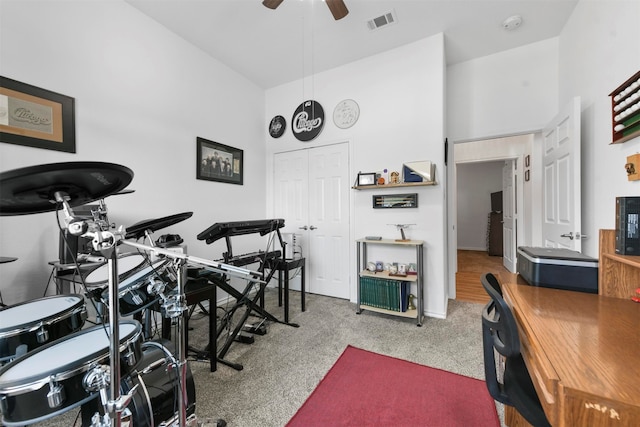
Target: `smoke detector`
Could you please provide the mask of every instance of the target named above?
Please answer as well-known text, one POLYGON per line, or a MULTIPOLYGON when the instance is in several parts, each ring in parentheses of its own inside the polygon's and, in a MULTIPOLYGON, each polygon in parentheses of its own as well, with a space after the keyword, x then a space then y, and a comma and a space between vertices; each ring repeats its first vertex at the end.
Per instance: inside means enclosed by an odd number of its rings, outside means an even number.
POLYGON ((503 28, 508 31, 512 31, 520 27, 522 23, 522 17, 519 15, 513 15, 504 20, 502 24, 503 28))

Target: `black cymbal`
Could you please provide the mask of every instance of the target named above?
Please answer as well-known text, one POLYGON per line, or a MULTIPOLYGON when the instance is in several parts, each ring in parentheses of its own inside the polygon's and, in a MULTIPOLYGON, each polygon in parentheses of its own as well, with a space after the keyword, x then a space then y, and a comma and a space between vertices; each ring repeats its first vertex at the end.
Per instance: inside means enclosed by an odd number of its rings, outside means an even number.
POLYGON ((142 221, 135 224, 130 227, 127 227, 125 238, 129 239, 133 238, 137 239, 144 236, 146 231, 148 230, 153 232, 175 224, 187 219, 193 215, 193 212, 186 212, 177 214, 157 219, 151 219, 142 221))
POLYGON ((0 257, 0 264, 16 261, 19 258, 11 257, 0 257))
POLYGON ((58 205, 55 201, 55 192, 61 192, 70 197, 69 206, 76 206, 92 202, 115 193, 125 188, 133 179, 133 172, 127 167, 115 164, 99 162, 65 162, 27 167, 0 173, 0 216, 31 214, 57 210, 58 205))

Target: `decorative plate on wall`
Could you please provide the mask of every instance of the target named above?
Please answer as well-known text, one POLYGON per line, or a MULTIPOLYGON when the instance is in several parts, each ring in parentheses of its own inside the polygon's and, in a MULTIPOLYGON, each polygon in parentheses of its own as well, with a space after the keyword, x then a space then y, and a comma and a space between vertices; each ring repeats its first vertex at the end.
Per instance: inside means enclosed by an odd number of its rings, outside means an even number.
POLYGON ((279 138, 284 134, 286 127, 286 121, 284 117, 280 115, 273 117, 269 125, 269 129, 268 130, 271 137, 275 138, 279 138))
POLYGON ((350 99, 346 99, 338 103, 334 110, 333 117, 334 122, 336 126, 342 129, 346 129, 354 125, 357 121, 359 117, 360 112, 358 104, 354 100, 350 99))
POLYGON ((307 100, 298 106, 294 113, 291 124, 294 135, 299 141, 307 142, 317 137, 320 133, 324 125, 324 111, 322 107, 318 102, 311 100, 307 100))

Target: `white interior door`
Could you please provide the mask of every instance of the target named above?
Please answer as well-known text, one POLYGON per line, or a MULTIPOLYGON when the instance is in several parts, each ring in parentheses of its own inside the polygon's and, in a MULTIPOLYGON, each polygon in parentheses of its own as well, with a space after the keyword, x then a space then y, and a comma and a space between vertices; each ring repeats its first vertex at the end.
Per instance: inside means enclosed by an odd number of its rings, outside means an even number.
POLYGON ((567 105, 558 114, 543 131, 543 221, 542 230, 544 246, 570 249, 581 252, 581 195, 580 162, 580 98, 576 97, 567 105))
POLYGON ((349 278, 349 167, 348 144, 344 143, 284 153, 279 153, 274 156, 275 185, 274 194, 276 199, 275 216, 285 218, 285 227, 282 231, 300 234, 303 255, 306 259, 306 278, 307 290, 312 293, 347 299, 350 297, 349 278))
POLYGON ((516 196, 516 162, 513 160, 508 160, 504 162, 503 171, 503 250, 503 265, 512 273, 516 273, 516 252, 517 242, 516 223, 517 219, 516 196))

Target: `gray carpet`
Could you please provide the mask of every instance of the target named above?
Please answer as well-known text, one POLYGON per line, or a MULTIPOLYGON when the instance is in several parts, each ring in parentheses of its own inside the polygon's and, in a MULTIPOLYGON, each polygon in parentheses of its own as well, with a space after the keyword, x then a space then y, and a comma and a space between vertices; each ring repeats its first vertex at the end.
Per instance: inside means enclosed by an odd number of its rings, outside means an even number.
MULTIPOLYGON (((277 323, 267 323, 267 335, 256 336, 253 344, 234 343, 225 359, 244 365, 244 370, 238 371, 219 363, 217 372, 210 372, 208 361, 191 360, 189 364, 196 386, 196 413, 200 422, 207 426, 214 425, 215 419, 224 419, 229 426, 250 427, 284 426, 303 403, 349 344, 356 347, 480 379, 484 379, 480 314, 483 305, 450 300, 447 319, 425 318, 422 328, 416 326, 415 320, 394 317, 365 311, 357 316, 355 312, 355 305, 345 300, 307 294, 306 312, 300 312, 300 294, 292 291, 291 321, 300 324, 299 328, 277 323)), ((197 309, 191 319, 190 346, 204 348, 207 342, 207 318, 197 309)), ((277 306, 277 291, 269 288, 266 293, 266 310, 282 319, 282 309, 277 306)), ((76 410, 38 425, 57 427, 70 427, 76 410)), ((503 421, 503 407, 497 404, 499 416, 503 421)), ((249 318, 250 323, 259 319, 249 318)), ((362 425, 368 425, 364 419, 362 425)))

